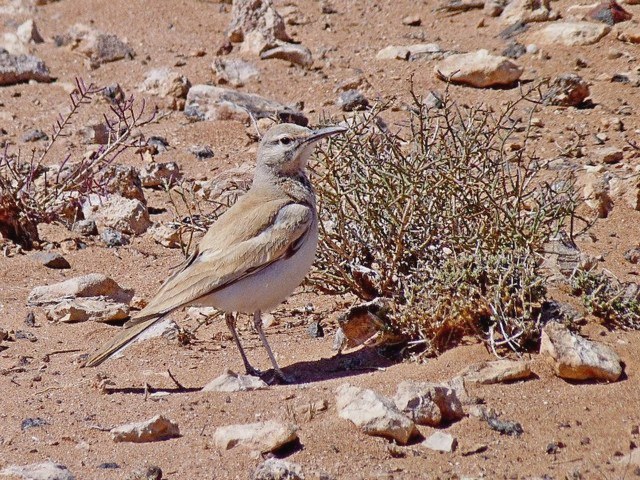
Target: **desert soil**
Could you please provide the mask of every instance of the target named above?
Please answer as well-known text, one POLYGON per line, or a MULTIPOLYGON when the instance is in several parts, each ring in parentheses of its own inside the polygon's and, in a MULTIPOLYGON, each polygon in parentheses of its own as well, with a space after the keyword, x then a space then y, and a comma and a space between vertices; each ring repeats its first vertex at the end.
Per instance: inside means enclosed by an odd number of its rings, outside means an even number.
MULTIPOLYGON (((0 355, 0 468, 52 460, 65 465, 79 479, 125 479, 153 464, 161 468, 165 479, 247 478, 263 458, 244 449, 219 450, 211 440, 217 426, 275 418, 293 421, 299 425, 300 447, 284 453, 286 459, 301 464, 309 478, 587 478, 620 479, 639 475, 638 466, 621 461, 640 440, 636 430, 640 420, 640 332, 609 331, 592 319, 582 328, 582 335, 611 345, 625 362, 625 376, 616 383, 570 383, 555 376, 549 364, 535 353, 529 354, 536 377, 526 382, 470 387, 470 392, 506 419, 520 422, 525 432, 519 437, 501 435, 473 416, 442 428, 460 442, 454 453, 434 453, 415 444, 396 448, 386 439, 367 436, 336 415, 335 389, 347 381, 391 396, 400 380, 446 381, 471 363, 495 358, 475 339, 423 363, 392 363, 374 351, 358 350, 337 357, 331 347, 337 317, 353 299, 326 297, 301 289, 275 312, 276 322, 266 331, 280 363, 298 382, 261 391, 238 393, 204 393, 197 390, 227 368, 242 372, 242 363, 223 324, 202 326, 189 346, 159 338, 131 347, 124 356, 94 369, 81 369, 81 355, 93 350, 113 335, 117 327, 92 322, 69 324, 47 322, 42 310, 25 305, 31 288, 90 273, 103 272, 144 299, 150 297, 182 257, 181 251, 160 246, 147 234, 120 248, 106 248, 99 240, 89 241, 85 249, 56 248, 71 264, 71 270, 49 270, 33 259, 31 252, 0 258, 0 327, 10 331, 27 331, 37 340, 4 341, 0 355), (106 429, 151 417, 162 413, 180 425, 180 438, 145 444, 114 443, 106 429), (318 400, 328 400, 329 408, 312 416, 297 413, 297 408, 318 400), (317 339, 309 337, 307 325, 320 319, 328 335, 317 339), (21 430, 22 420, 42 417, 47 425, 21 430), (171 393, 154 401, 145 395, 146 386, 171 393), (295 313, 310 302, 316 308, 312 314, 295 313), (36 327, 24 325, 28 312, 35 313, 36 327), (168 370, 187 389, 181 392, 167 374, 168 370), (109 461, 118 464, 118 469, 98 468, 109 461), (106 378, 111 386, 106 393, 98 386, 106 378), (553 441, 562 445, 553 453, 546 452, 553 441)), ((45 62, 57 80, 51 84, 33 83, 0 87, 3 140, 26 153, 45 144, 23 143, 22 134, 36 128, 49 132, 56 114, 68 105, 66 88, 77 76, 101 86, 116 83, 151 105, 161 100, 136 92, 148 70, 166 66, 188 77, 192 84, 216 83, 211 66, 230 19, 231 6, 207 1, 63 0, 1 16, 6 32, 33 17, 46 42, 29 48, 45 62), (89 70, 83 56, 51 40, 79 22, 116 35, 135 49, 135 59, 117 61, 89 70)), ((341 116, 334 89, 342 80, 361 74, 369 85, 362 89, 371 102, 395 97, 407 101, 410 75, 419 94, 446 88, 433 74, 434 61, 376 61, 376 52, 389 45, 436 42, 446 50, 471 51, 482 47, 499 54, 507 45, 497 34, 506 26, 477 9, 455 14, 437 10, 435 0, 334 1, 335 14, 323 14, 321 2, 310 0, 277 1, 275 6, 295 5, 309 22, 286 27, 289 34, 311 50, 316 61, 311 69, 245 55, 260 71, 260 76, 239 89, 291 104, 304 101, 304 111, 313 124, 326 116, 341 116), (404 26, 401 19, 410 14, 421 18, 422 26, 404 26)), ((637 64, 638 46, 617 41, 615 30, 593 46, 542 46, 543 54, 526 54, 516 61, 525 68, 522 79, 534 81, 576 71, 589 82, 593 109, 543 107, 538 115, 544 122, 536 149, 542 157, 553 158, 575 129, 586 132, 586 155, 598 146, 594 133, 607 132, 606 145, 625 148, 623 163, 605 169, 636 168, 639 160, 626 141, 637 139, 640 98, 636 86, 610 82, 612 74, 632 70, 637 64), (606 128, 603 121, 614 116, 624 119, 624 132, 606 128)), ((170 111, 144 133, 165 137, 171 147, 156 160, 178 162, 186 178, 205 179, 230 167, 255 161, 256 144, 248 137, 246 125, 235 121, 188 121, 182 112, 170 111), (215 157, 198 161, 188 149, 194 145, 210 145, 215 157)), ((578 243, 589 253, 602 256, 600 264, 625 281, 637 280, 637 268, 622 257, 640 239, 640 214, 621 202, 578 243)), ((451 85, 449 94, 458 102, 471 105, 482 102, 497 109, 519 96, 519 88, 483 89, 451 85)), ((241 334, 253 363, 267 370, 269 362, 256 334, 241 320, 241 334)), ((165 193, 146 190, 149 206, 168 210, 151 216, 157 223, 173 219, 165 193)), ((60 163, 65 150, 78 157, 87 148, 76 135, 70 135, 50 161, 60 163)), ((62 242, 73 235, 62 227, 46 226, 40 231, 44 240, 62 242)), ((186 329, 195 329, 196 322, 179 311, 173 318, 186 329)), ((131 151, 118 161, 140 167, 143 161, 131 151)), ((97 113, 85 110, 73 126, 77 130, 97 113)), ((561 0, 551 6, 563 14, 574 2, 561 0)), ((639 17, 640 5, 624 5, 628 11, 639 17)), ((419 427, 425 438, 435 429, 419 427)))

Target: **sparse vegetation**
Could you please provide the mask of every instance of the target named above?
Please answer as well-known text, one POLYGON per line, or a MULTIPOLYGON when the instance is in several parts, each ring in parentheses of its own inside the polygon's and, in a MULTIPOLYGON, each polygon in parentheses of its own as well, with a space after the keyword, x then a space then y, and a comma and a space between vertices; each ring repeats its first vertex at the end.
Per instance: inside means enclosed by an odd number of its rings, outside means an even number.
POLYGON ((321 240, 313 281, 323 292, 354 295, 363 300, 386 296, 394 300, 395 310, 390 316, 391 327, 425 345, 427 353, 435 353, 451 345, 467 333, 480 333, 495 351, 502 346, 518 352, 537 340, 539 332, 539 309, 547 291, 540 266, 542 245, 561 227, 571 221, 578 203, 572 178, 550 173, 528 145, 530 122, 517 116, 530 95, 496 113, 485 106, 463 107, 444 99, 442 109, 429 108, 422 99, 414 95, 414 102, 407 111, 405 124, 395 129, 385 127, 379 118, 385 107, 351 119, 352 128, 346 138, 336 137, 323 149, 315 168, 321 220, 321 240))
POLYGON ((33 150, 28 160, 24 159, 20 151, 14 152, 7 147, 0 155, 0 234, 29 250, 38 241, 37 224, 60 221, 68 225, 75 220, 81 204, 88 194, 101 192, 107 179, 100 175, 127 149, 140 147, 145 144, 142 136, 133 137, 134 130, 152 121, 155 114, 145 115, 145 102, 137 104, 132 96, 126 97, 119 87, 112 92, 91 84, 87 86, 82 80, 76 80, 76 88, 70 95, 70 104, 68 113, 59 116, 52 127, 52 133, 46 147, 40 152, 33 150), (75 161, 68 155, 54 165, 46 165, 52 149, 59 140, 69 135, 71 127, 80 109, 86 108, 100 97, 107 99, 109 108, 103 117, 107 141, 91 154, 75 161))

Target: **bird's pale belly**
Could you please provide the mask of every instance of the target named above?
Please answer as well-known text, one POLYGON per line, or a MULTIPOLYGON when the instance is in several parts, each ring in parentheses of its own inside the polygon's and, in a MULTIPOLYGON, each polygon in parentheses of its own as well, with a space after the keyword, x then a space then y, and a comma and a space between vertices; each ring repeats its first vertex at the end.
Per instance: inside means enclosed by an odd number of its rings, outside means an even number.
POLYGON ((286 299, 302 282, 309 271, 315 257, 318 239, 317 228, 312 228, 306 241, 294 255, 286 259, 277 261, 266 268, 255 274, 251 275, 205 297, 199 299, 196 305, 205 306, 211 306, 227 312, 238 312, 251 314, 257 311, 269 311, 286 299))

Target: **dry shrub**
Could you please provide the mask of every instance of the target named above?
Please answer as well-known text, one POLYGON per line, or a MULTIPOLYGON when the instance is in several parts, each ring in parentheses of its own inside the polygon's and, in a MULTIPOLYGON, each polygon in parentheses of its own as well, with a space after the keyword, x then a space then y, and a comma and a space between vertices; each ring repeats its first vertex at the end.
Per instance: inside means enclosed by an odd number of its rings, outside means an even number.
POLYGON ((351 293, 366 301, 380 296, 394 299, 395 311, 390 317, 391 327, 424 345, 428 353, 437 353, 468 333, 481 333, 493 348, 504 346, 517 351, 525 348, 538 337, 540 305, 547 293, 540 266, 542 244, 572 217, 577 202, 572 179, 546 170, 545 163, 535 156, 530 145, 530 121, 516 118, 528 100, 527 95, 496 113, 484 105, 470 107, 455 105, 445 97, 442 108, 431 108, 414 94, 413 103, 406 111, 406 122, 395 130, 385 127, 379 116, 389 105, 348 120, 352 127, 347 135, 334 137, 321 150, 315 167, 321 225, 320 247, 312 282, 323 291, 335 294, 351 293))

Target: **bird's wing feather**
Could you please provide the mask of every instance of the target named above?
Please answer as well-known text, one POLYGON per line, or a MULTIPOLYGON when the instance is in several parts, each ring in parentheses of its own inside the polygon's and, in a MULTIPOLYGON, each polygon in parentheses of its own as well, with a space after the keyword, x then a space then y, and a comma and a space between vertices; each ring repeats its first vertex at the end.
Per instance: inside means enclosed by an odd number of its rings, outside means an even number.
POLYGON ((313 221, 313 210, 304 204, 290 203, 279 208, 268 226, 252 237, 220 249, 212 245, 200 245, 199 254, 182 270, 176 273, 166 282, 158 293, 142 311, 126 324, 128 328, 151 317, 161 315, 179 307, 185 305, 259 271, 274 262, 290 255, 298 248, 300 241, 309 231, 313 221))

